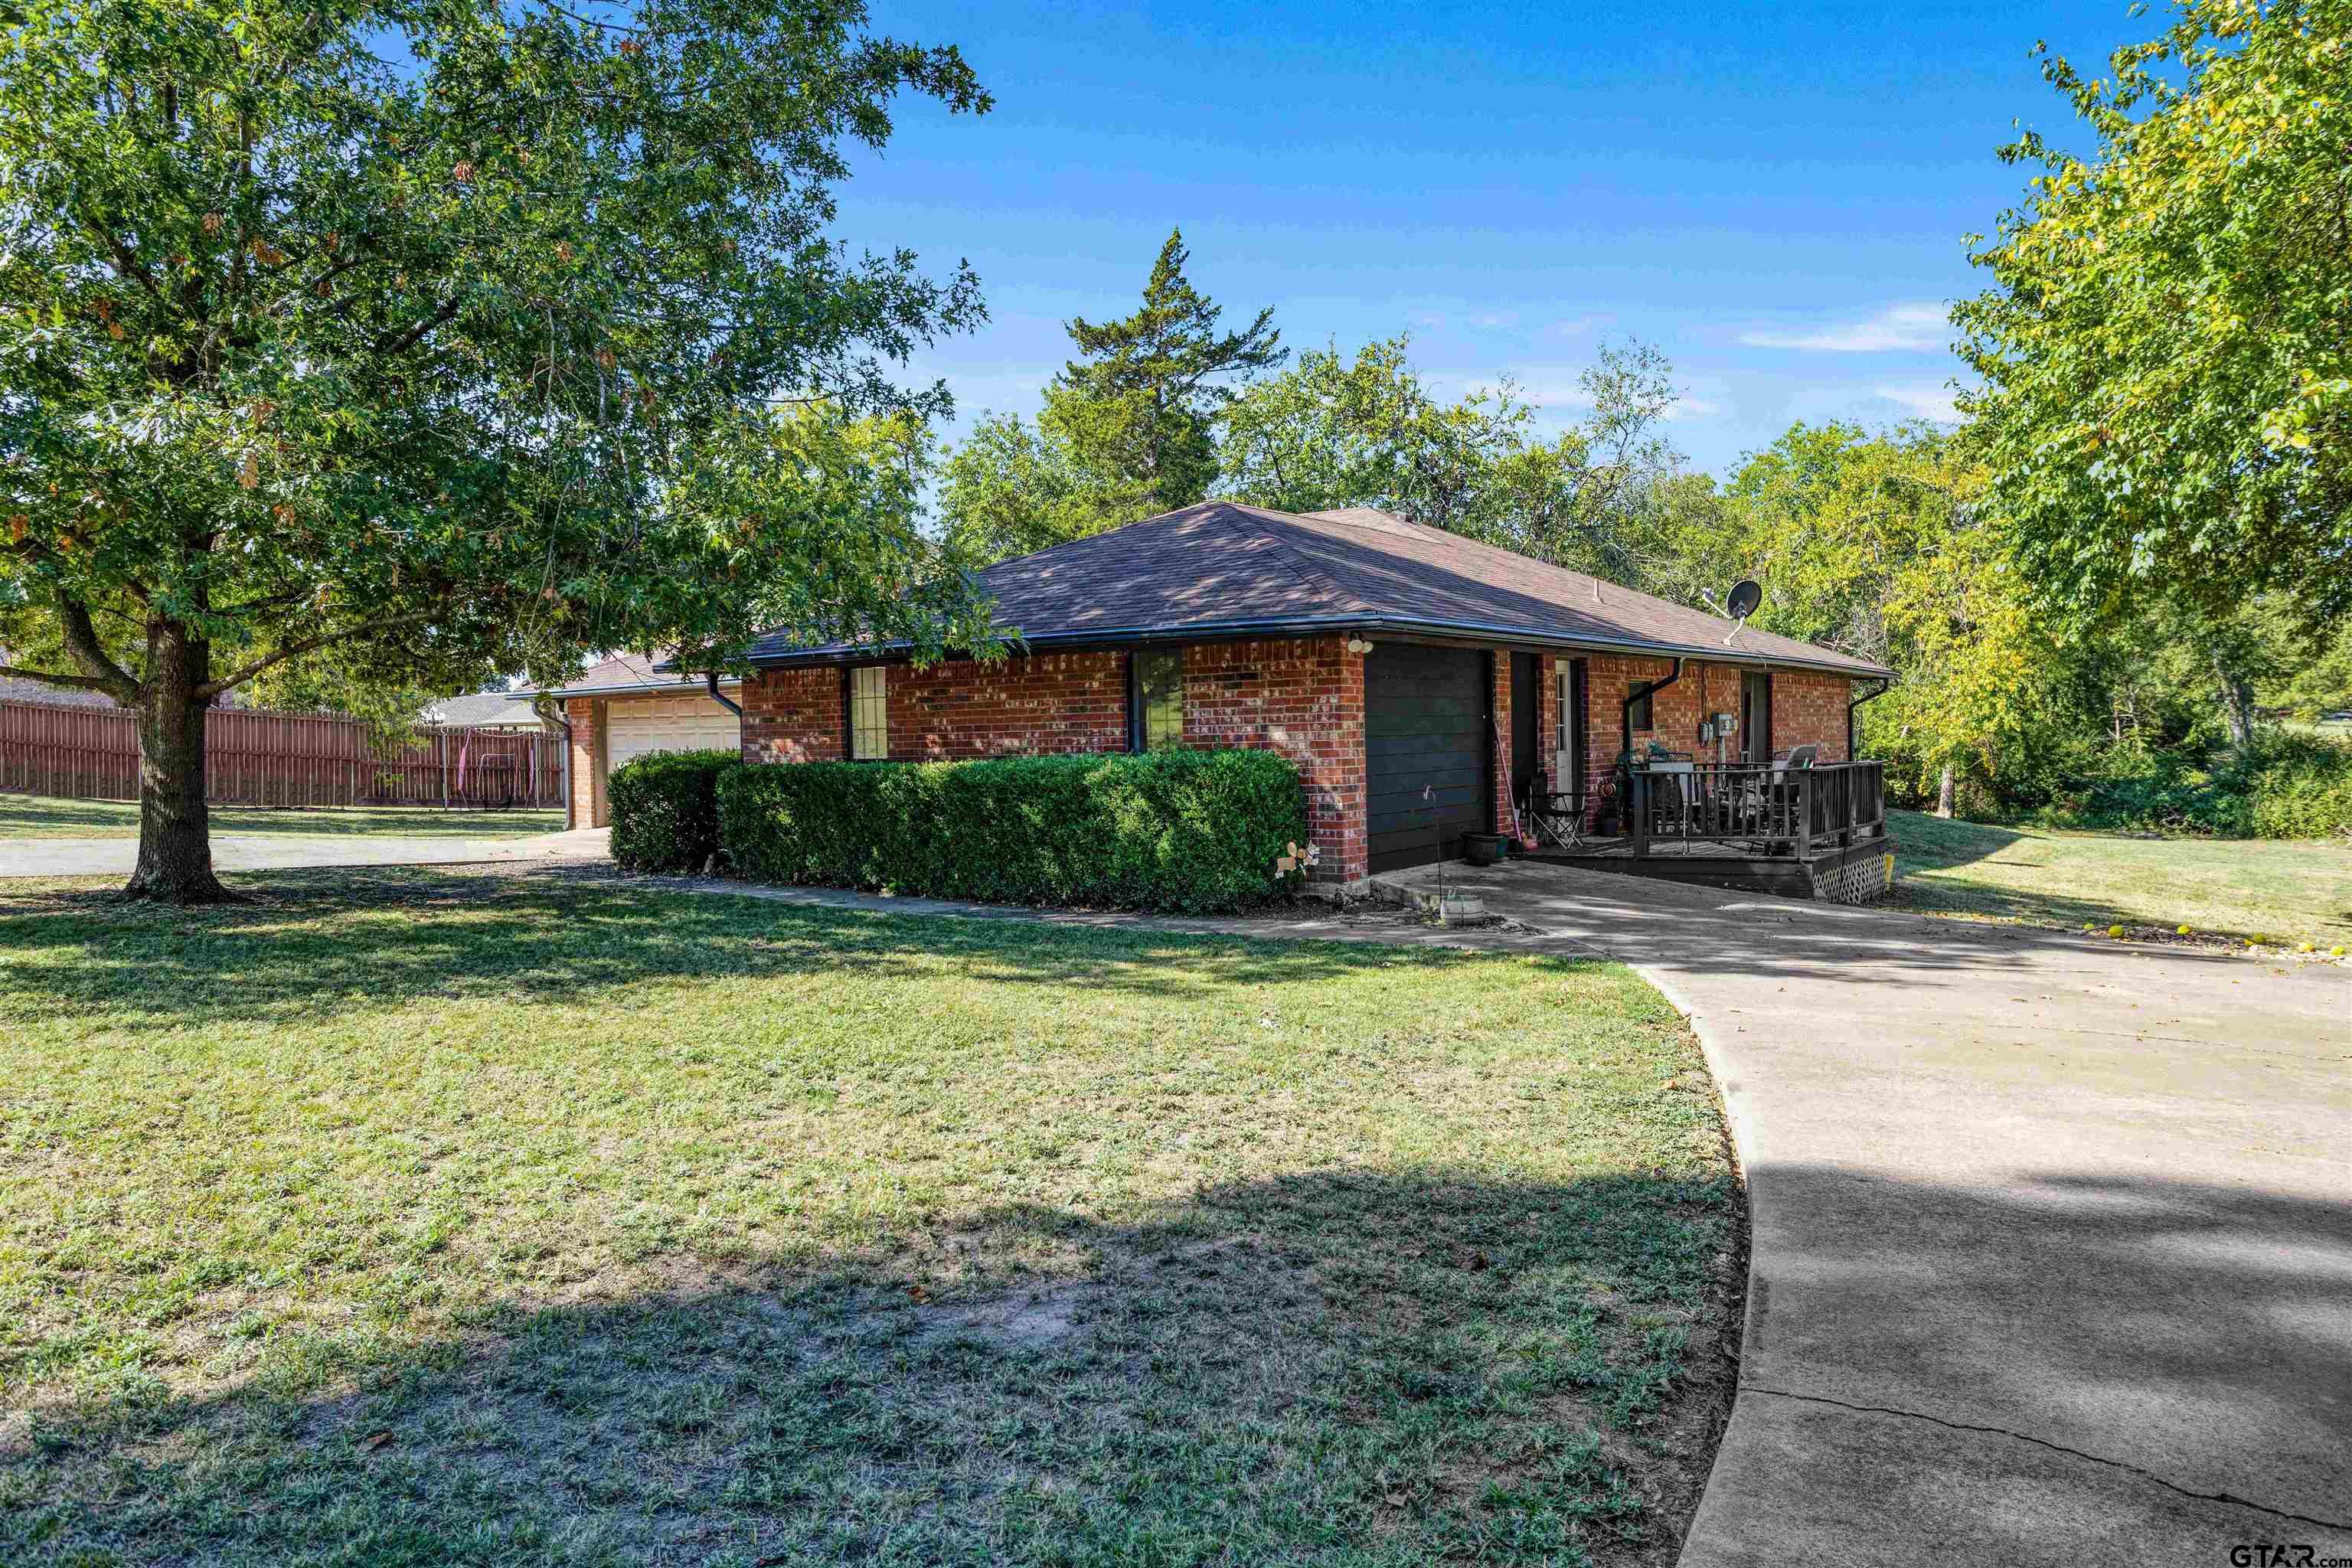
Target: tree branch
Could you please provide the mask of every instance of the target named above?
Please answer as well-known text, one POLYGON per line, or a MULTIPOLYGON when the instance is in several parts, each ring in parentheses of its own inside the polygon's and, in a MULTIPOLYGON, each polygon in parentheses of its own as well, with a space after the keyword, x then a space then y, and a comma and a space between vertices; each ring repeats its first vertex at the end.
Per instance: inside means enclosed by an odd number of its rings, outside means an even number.
POLYGON ((206 702, 284 661, 354 637, 431 619, 433 612, 419 612, 361 624, 291 644, 233 673, 196 687, 194 695, 206 702))
POLYGON ((461 308, 465 297, 462 291, 453 297, 429 316, 400 332, 381 334, 373 347, 374 353, 384 355, 394 355, 404 353, 435 330, 453 319, 461 308))
POLYGON ((61 587, 56 594, 58 612, 67 650, 88 674, 89 688, 106 692, 126 706, 136 706, 142 695, 141 686, 109 656, 96 632, 89 607, 71 598, 61 587))
POLYGON ((108 681, 96 677, 66 675, 18 667, 0 665, 0 677, 28 679, 65 689, 95 690, 113 695, 108 681))

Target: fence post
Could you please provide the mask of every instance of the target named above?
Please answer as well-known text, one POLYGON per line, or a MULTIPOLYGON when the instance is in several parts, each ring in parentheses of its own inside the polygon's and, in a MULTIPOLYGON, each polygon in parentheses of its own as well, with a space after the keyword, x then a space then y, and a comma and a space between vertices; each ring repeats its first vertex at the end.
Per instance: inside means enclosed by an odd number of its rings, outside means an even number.
POLYGON ((1812 768, 1791 770, 1798 783, 1794 846, 1796 857, 1802 860, 1810 856, 1811 835, 1811 822, 1816 774, 1812 768))
POLYGON ((1641 769, 1628 771, 1627 784, 1629 816, 1628 830, 1633 837, 1634 858, 1647 858, 1649 849, 1649 776, 1641 769))

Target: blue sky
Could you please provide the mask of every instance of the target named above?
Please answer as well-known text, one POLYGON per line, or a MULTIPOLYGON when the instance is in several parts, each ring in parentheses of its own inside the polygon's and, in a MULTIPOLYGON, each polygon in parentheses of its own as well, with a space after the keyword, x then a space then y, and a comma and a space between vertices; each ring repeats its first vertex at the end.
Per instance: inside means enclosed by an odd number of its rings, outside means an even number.
POLYGON ((2126 3, 1513 6, 1491 4, 1024 5, 970 0, 874 0, 876 28, 905 38, 959 44, 999 103, 977 121, 907 100, 892 142, 844 188, 841 236, 856 244, 912 246, 936 268, 968 257, 981 274, 993 320, 979 332, 939 345, 915 368, 948 379, 964 425, 982 410, 1034 413, 1043 384, 1068 355, 1064 319, 1125 313, 1170 227, 1184 229, 1195 282, 1238 317, 1270 304, 1288 343, 1353 345, 1406 330, 1433 384, 1452 392, 1511 374, 1552 419, 1575 416, 1575 378, 1602 340, 1637 336, 1668 353, 1686 395, 1672 432, 1695 466, 1722 475, 1798 418, 1882 424, 1943 407, 1956 374, 1943 304, 1982 286, 1962 243, 2018 199, 2026 175, 1993 156, 2020 120, 2064 142, 2082 140, 2028 53, 2038 37, 2086 67, 2160 28, 2161 14, 2131 19, 2126 3))

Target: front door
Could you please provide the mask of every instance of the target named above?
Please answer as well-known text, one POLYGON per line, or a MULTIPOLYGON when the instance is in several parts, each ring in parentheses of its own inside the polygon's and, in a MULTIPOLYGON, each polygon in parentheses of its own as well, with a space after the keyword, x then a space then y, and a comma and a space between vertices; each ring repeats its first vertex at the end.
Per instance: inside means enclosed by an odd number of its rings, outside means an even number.
POLYGON ((1769 672, 1743 672, 1741 710, 1739 719, 1743 761, 1759 765, 1772 761, 1773 748, 1771 730, 1771 678, 1769 672))
POLYGON ((1540 725, 1538 658, 1534 654, 1514 652, 1510 655, 1511 752, 1511 801, 1516 808, 1525 808, 1536 783, 1539 765, 1540 725))

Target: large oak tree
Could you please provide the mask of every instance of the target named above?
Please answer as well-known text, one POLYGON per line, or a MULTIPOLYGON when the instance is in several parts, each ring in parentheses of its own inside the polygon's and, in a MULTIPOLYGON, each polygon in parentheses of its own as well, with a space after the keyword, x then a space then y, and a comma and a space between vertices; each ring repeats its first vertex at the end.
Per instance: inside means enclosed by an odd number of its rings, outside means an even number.
MULTIPOLYGON (((2026 198, 1976 256, 1997 287, 1957 309, 1963 353, 1984 384, 1961 400, 1990 479, 1987 501, 2047 612, 2080 626, 2138 610, 2153 595, 2218 625, 2265 589, 2292 595, 2315 623, 2352 611, 2352 0, 2189 0, 2176 24, 2157 39, 2116 52, 2106 76, 2088 80, 2061 58, 2045 67, 2095 143, 2079 155, 2029 132, 2002 155, 2039 169, 2026 198)), ((2238 679, 2219 643, 2212 655, 2223 682, 2238 679)))
POLYGON ((204 710, 226 690, 304 657, 460 690, 501 669, 560 679, 587 649, 673 646, 716 664, 766 626, 941 645, 986 636, 965 578, 914 530, 912 468, 941 392, 900 392, 890 373, 916 345, 981 313, 968 269, 934 280, 908 254, 855 255, 828 239, 846 143, 881 144, 902 91, 976 111, 988 100, 957 52, 871 36, 856 0, 647 0, 572 8, 541 0, 17 0, 0 44, 0 626, 12 673, 106 692, 136 711, 142 750, 141 853, 131 892, 183 902, 223 897, 209 863, 202 768, 204 710))

